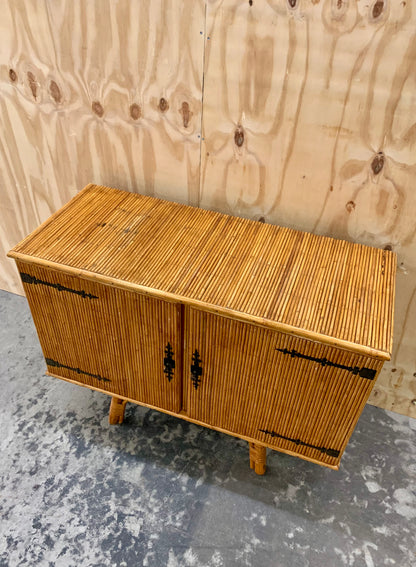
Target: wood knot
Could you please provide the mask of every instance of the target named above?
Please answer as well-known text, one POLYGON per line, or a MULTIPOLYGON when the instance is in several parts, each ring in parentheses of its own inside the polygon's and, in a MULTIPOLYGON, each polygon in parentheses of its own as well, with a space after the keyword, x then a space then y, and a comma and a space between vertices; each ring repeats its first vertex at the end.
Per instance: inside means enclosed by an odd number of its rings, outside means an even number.
POLYGON ((384 248, 384 250, 391 251, 392 251, 392 246, 389 244, 387 244, 384 248))
POLYGON ((92 110, 97 116, 101 118, 103 116, 104 112, 104 111, 103 107, 99 101, 93 101, 91 106, 92 110))
POLYGON ((249 2, 250 8, 253 4, 253 0, 249 0, 249 2))
POLYGON ((377 0, 374 4, 372 8, 372 15, 373 19, 376 19, 380 17, 384 9, 385 5, 385 1, 383 0, 377 0))
POLYGON ((375 175, 378 175, 381 171, 383 169, 385 158, 384 159, 384 154, 380 151, 373 159, 371 165, 372 170, 375 175))
POLYGON ((32 95, 35 99, 36 101, 37 95, 37 90, 38 84, 34 75, 31 71, 28 71, 27 73, 27 77, 29 84, 30 90, 31 88, 32 95))
POLYGON ((136 103, 134 103, 130 105, 130 110, 129 108, 131 118, 134 120, 138 120, 141 116, 141 107, 136 103))
POLYGON ((292 8, 292 9, 296 7, 297 1, 298 0, 288 0, 288 5, 289 3, 290 8, 292 8))
POLYGON ((183 124, 184 128, 187 128, 189 124, 190 120, 190 119, 193 114, 190 110, 188 102, 184 101, 181 106, 180 113, 182 114, 183 124))
POLYGON ((158 105, 161 112, 165 112, 169 109, 169 105, 167 100, 166 99, 162 97, 161 99, 160 97, 159 105, 158 105))
POLYGON ((12 70, 10 67, 9 72, 9 77, 12 82, 16 82, 17 78, 17 75, 13 68, 12 70))
POLYGON ((265 218, 266 217, 262 216, 258 219, 258 222, 265 223, 265 218))
POLYGON ((350 213, 355 209, 356 205, 354 201, 350 201, 346 204, 346 208, 348 212, 349 213, 350 213))
POLYGON ((52 98, 54 99, 55 103, 59 104, 62 100, 62 94, 57 84, 54 80, 51 80, 49 86, 49 92, 52 98))
POLYGON ((242 146, 244 142, 244 133, 243 129, 239 126, 235 131, 234 136, 234 140, 235 144, 239 147, 243 147, 242 146))

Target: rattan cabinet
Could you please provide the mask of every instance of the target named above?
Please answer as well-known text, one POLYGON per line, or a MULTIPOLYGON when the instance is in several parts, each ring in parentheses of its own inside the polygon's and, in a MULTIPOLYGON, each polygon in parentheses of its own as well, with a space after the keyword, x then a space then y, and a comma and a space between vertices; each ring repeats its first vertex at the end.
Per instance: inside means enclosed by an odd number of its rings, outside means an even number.
POLYGON ((152 407, 202 425, 232 434, 250 442, 250 464, 257 473, 265 472, 266 446, 337 469, 343 452, 383 364, 391 355, 396 257, 392 252, 212 212, 101 186, 89 185, 9 253, 16 261, 39 336, 49 374, 111 395, 110 423, 122 423, 126 400, 152 407))

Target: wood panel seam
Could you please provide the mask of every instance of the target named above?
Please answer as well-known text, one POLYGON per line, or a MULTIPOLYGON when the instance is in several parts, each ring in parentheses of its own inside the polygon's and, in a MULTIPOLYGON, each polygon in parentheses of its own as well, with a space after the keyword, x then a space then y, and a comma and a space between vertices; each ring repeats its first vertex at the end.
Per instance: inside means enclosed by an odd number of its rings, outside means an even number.
POLYGON ((207 0, 204 0, 204 24, 203 37, 204 45, 202 61, 202 74, 201 97, 201 108, 200 125, 199 148, 199 176, 198 197, 198 201, 196 206, 200 206, 201 195, 202 177, 202 151, 204 136, 203 124, 204 104, 205 73, 206 52, 207 48, 207 0))

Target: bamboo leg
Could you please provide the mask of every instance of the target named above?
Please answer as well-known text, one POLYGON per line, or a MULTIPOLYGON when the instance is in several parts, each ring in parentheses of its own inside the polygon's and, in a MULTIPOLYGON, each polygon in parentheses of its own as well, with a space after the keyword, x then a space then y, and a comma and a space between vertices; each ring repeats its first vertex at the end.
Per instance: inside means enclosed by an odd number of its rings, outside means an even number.
POLYGON ((113 425, 114 424, 119 424, 123 423, 125 408, 126 404, 126 400, 121 399, 116 397, 112 397, 111 402, 109 416, 109 423, 113 425))
POLYGON ((256 474, 261 475, 265 474, 266 470, 266 449, 264 446, 253 443, 249 443, 250 468, 254 470, 256 474))

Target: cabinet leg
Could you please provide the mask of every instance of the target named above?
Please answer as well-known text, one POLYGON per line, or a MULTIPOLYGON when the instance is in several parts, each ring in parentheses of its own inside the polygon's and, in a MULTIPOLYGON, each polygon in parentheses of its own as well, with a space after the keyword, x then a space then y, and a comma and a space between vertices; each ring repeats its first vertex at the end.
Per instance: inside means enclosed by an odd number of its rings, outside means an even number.
POLYGON ((264 475, 266 471, 266 449, 264 446, 254 443, 249 443, 250 468, 254 470, 256 474, 260 475, 264 475))
POLYGON ((114 424, 119 424, 123 423, 126 403, 126 400, 121 399, 116 397, 112 397, 111 402, 109 416, 109 423, 113 425, 114 424))

